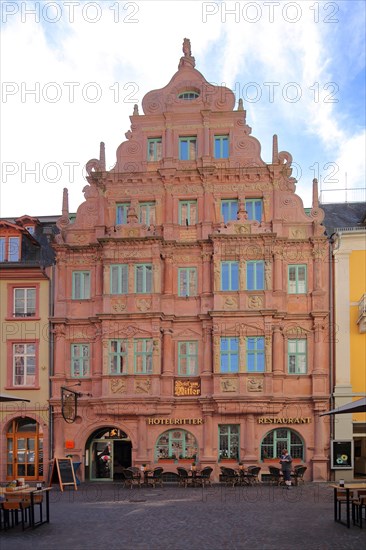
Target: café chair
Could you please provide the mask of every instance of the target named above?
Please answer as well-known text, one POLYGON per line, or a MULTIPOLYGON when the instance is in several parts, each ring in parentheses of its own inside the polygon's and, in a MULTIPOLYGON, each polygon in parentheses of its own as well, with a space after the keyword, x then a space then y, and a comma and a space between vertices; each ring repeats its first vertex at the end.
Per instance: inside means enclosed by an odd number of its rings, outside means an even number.
POLYGON ((156 467, 158 468, 154 468, 154 469, 151 476, 148 476, 147 481, 148 479, 148 486, 150 483, 154 489, 158 484, 161 488, 163 485, 163 481, 162 477, 163 471, 164 471, 162 467, 156 467))
POLYGON ((141 478, 139 477, 134 476, 133 472, 132 471, 128 469, 124 469, 122 472, 124 479, 124 487, 129 487, 132 489, 132 485, 137 485, 140 489, 141 487, 141 478))
POLYGON ((178 477, 179 475, 178 484, 179 482, 179 487, 187 487, 189 483, 189 475, 188 470, 182 467, 177 467, 178 477))
POLYGON ((259 484, 260 482, 259 478, 259 474, 261 470, 261 467, 257 466, 248 466, 245 476, 248 481, 249 484, 252 485, 259 484))
POLYGON ((6 496, 6 500, 0 503, 1 508, 3 516, 4 531, 6 530, 11 526, 13 527, 19 523, 19 515, 20 513, 22 528, 24 531, 27 520, 30 527, 31 523, 31 513, 30 508, 31 506, 30 495, 13 494, 15 495, 8 494, 6 496))
POLYGON ((203 468, 200 474, 197 479, 198 483, 203 487, 207 486, 211 486, 211 482, 210 477, 213 470, 214 469, 208 466, 203 468))
MULTIPOLYGON (((346 489, 336 489, 336 493, 337 513, 337 521, 341 521, 341 517, 342 505, 346 505, 347 503, 347 493, 346 489)), ((352 507, 352 518, 354 522, 354 512, 355 514, 354 502, 357 497, 353 491, 350 491, 350 497, 349 495, 351 505, 352 507)))
POLYGON ((281 485, 283 482, 283 478, 282 473, 280 469, 274 466, 269 466, 270 480, 271 484, 274 485, 281 485))
POLYGON ((365 520, 366 518, 366 490, 358 490, 352 501, 352 511, 353 525, 358 524, 361 529, 362 527, 362 521, 363 519, 362 514, 365 509, 365 520))
POLYGON ((290 475, 293 477, 294 483, 295 485, 299 485, 300 483, 304 483, 304 475, 307 469, 307 467, 306 466, 298 465, 299 466, 295 466, 293 473, 290 475))
POLYGON ((233 487, 238 484, 240 483, 239 476, 238 476, 234 469, 226 467, 221 466, 220 468, 222 473, 223 479, 223 481, 227 484, 225 485, 230 485, 233 487))

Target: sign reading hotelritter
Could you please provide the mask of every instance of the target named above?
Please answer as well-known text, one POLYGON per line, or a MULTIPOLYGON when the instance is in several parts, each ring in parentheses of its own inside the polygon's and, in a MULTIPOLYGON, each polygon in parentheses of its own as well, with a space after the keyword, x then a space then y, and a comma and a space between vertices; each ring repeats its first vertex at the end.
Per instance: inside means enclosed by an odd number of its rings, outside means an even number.
POLYGON ((169 418, 147 418, 147 421, 148 425, 202 425, 203 423, 203 419, 201 418, 179 418, 175 419, 169 418))
POLYGON ((258 419, 258 423, 265 424, 310 424, 311 422, 311 417, 302 417, 284 418, 278 417, 280 418, 266 417, 259 417, 258 419))

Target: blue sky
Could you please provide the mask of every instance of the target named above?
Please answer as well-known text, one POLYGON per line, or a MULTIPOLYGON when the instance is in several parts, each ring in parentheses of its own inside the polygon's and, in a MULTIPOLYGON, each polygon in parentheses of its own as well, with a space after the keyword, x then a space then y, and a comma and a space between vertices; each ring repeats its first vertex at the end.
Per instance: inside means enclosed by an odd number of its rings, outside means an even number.
MULTIPOLYGON (((147 91, 165 86, 177 69, 184 37, 190 38, 197 69, 211 82, 228 85, 243 100, 252 134, 262 143, 262 160, 269 162, 271 158, 272 135, 276 133, 279 139, 279 149, 292 153, 298 193, 308 207, 311 203, 311 183, 314 176, 319 178, 325 200, 345 201, 346 193, 337 189, 365 188, 365 1, 312 2, 258 1, 253 2, 147 1, 121 2, 109 0, 90 2, 79 0, 74 2, 52 1, 5 1, 1 2, 1 68, 2 83, 1 112, 1 216, 60 214, 63 187, 69 187, 70 211, 75 211, 83 199, 82 190, 85 184, 83 167, 88 160, 99 155, 99 141, 105 141, 108 168, 115 164, 115 151, 129 129, 134 102, 139 104, 147 91)), ((363 200, 365 195, 348 191, 346 200, 363 200)))

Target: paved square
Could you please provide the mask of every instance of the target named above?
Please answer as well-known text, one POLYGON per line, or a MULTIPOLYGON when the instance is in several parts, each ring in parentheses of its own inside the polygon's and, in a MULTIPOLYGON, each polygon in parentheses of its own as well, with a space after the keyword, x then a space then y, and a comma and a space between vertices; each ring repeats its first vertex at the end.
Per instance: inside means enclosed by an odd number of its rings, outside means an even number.
POLYGON ((81 485, 78 491, 66 490, 62 494, 56 485, 50 494, 51 523, 34 530, 21 531, 21 526, 1 534, 1 550, 46 549, 69 550, 108 550, 125 548, 136 550, 231 550, 248 548, 252 550, 271 549, 292 550, 297 547, 306 550, 336 550, 361 549, 366 547, 366 527, 362 530, 356 526, 347 527, 333 522, 333 490, 327 485, 310 483, 287 491, 282 487, 263 485, 256 487, 228 487, 217 485, 210 488, 179 488, 173 484, 165 484, 163 488, 141 488, 125 489, 119 484, 94 484, 81 485))

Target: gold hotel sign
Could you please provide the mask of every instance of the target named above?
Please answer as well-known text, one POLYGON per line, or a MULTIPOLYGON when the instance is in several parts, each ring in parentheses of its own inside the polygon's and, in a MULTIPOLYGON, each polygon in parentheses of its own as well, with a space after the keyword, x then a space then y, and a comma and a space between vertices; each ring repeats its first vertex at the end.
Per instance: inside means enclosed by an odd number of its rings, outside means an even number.
POLYGON ((259 417, 258 419, 258 423, 261 424, 310 424, 311 420, 311 417, 292 417, 287 418, 281 417, 277 418, 269 417, 259 417))
POLYGON ((147 424, 150 425, 202 425, 203 423, 203 419, 201 418, 175 418, 177 419, 169 418, 153 418, 149 417, 148 419, 147 417, 147 424))
POLYGON ((174 382, 174 396, 178 397, 193 396, 201 396, 201 389, 200 380, 186 380, 176 379, 174 382))

